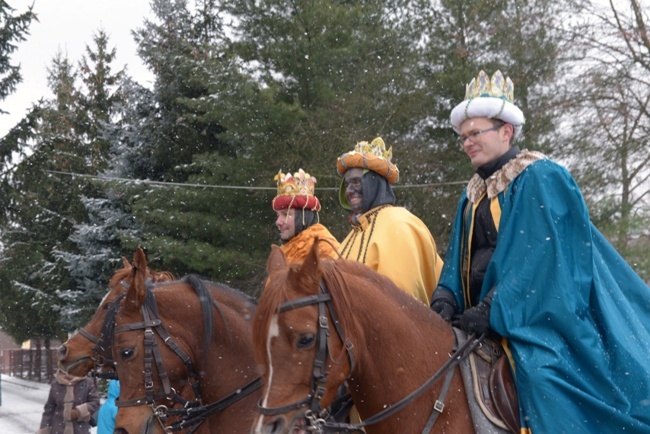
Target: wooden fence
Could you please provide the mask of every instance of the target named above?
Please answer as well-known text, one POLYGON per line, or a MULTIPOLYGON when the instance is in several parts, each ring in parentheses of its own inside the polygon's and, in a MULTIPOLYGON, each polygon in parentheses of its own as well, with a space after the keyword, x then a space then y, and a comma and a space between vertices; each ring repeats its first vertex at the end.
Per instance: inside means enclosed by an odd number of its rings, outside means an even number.
POLYGON ((48 350, 44 349, 39 350, 33 349, 17 349, 13 350, 1 350, 0 354, 2 373, 31 381, 48 383, 52 380, 57 368, 57 349, 52 349, 48 350))

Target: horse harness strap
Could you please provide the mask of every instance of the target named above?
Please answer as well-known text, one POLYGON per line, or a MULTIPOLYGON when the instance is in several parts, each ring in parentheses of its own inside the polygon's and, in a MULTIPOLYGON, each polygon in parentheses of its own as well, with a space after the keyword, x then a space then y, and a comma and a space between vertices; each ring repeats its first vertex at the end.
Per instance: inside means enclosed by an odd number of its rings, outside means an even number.
MULTIPOLYGON (((166 372, 154 332, 158 334, 163 341, 183 362, 187 367, 189 377, 194 380, 191 384, 197 401, 200 401, 200 390, 197 376, 190 359, 175 342, 164 327, 158 313, 153 291, 148 290, 142 309, 143 321, 125 325, 115 328, 114 335, 123 332, 144 329, 144 368, 145 404, 154 405, 156 399, 165 398, 186 404, 188 401, 183 398, 171 387, 171 383, 166 372), (163 387, 163 393, 155 394, 153 390, 153 375, 152 366, 154 361, 163 387)), ((142 398, 123 401, 119 400, 115 403, 118 407, 139 405, 143 404, 142 398)))
MULTIPOLYGON (((108 306, 102 329, 98 338, 94 336, 84 329, 78 329, 80 334, 95 344, 92 349, 95 355, 93 358, 94 363, 93 376, 108 379, 118 379, 115 370, 115 362, 112 358, 112 343, 111 341, 113 334, 115 316, 120 304, 121 300, 126 296, 126 292, 120 295, 112 302, 108 306), (100 373, 97 368, 101 368, 105 366, 110 366, 114 372, 106 373, 100 373)), ((120 284, 126 287, 126 284, 123 280, 120 284)))
POLYGON ((417 389, 396 403, 358 424, 339 424, 324 422, 322 428, 329 432, 349 433, 356 432, 364 432, 361 428, 381 422, 404 408, 427 389, 440 379, 446 372, 446 378, 431 415, 428 420, 421 434, 428 434, 431 430, 437 419, 444 409, 444 400, 449 389, 455 368, 463 360, 479 346, 486 335, 482 335, 475 339, 468 339, 428 380, 417 389))
POLYGON ((320 286, 320 294, 308 296, 295 300, 288 301, 281 305, 279 312, 280 313, 316 304, 318 305, 318 331, 316 339, 316 351, 311 382, 311 392, 302 399, 287 405, 275 407, 265 407, 258 401, 258 409, 262 415, 271 416, 282 414, 308 406, 310 416, 320 420, 328 414, 327 410, 321 408, 320 401, 325 391, 327 373, 326 366, 329 352, 328 347, 330 330, 327 315, 328 309, 336 331, 345 346, 350 365, 350 373, 354 367, 353 345, 346 339, 340 326, 340 322, 333 308, 331 294, 322 280, 320 286))
POLYGON ((444 404, 444 400, 449 390, 454 373, 454 369, 448 369, 445 378, 443 385, 437 400, 434 405, 434 408, 421 434, 426 434, 430 433, 438 418, 443 411, 445 406, 444 404))
POLYGON ((171 409, 167 410, 167 415, 182 417, 182 420, 175 422, 166 428, 171 431, 180 431, 192 427, 196 427, 211 415, 217 413, 238 402, 251 394, 262 386, 261 378, 258 377, 240 389, 232 393, 226 397, 216 402, 204 406, 186 407, 179 409, 171 409))

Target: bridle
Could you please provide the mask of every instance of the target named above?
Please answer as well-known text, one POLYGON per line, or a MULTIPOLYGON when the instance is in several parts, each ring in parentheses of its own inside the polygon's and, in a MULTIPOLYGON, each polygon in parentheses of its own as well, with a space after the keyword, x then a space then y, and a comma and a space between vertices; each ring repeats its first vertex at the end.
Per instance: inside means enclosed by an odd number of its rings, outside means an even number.
POLYGON ((327 374, 326 366, 329 350, 328 351, 329 327, 325 310, 329 312, 340 340, 344 342, 350 363, 349 379, 354 367, 353 346, 352 342, 345 338, 332 303, 332 297, 325 282, 321 279, 319 294, 308 296, 285 302, 280 306, 279 313, 304 307, 311 305, 318 304, 318 321, 317 346, 311 382, 311 391, 306 397, 293 403, 276 407, 265 407, 258 401, 258 409, 261 414, 267 416, 274 416, 307 407, 304 417, 309 427, 303 429, 319 433, 331 432, 342 433, 365 433, 363 427, 381 422, 404 408, 445 375, 444 382, 431 414, 422 432, 429 433, 433 427, 437 419, 444 409, 444 400, 451 384, 455 367, 480 345, 485 336, 474 339, 472 335, 428 380, 414 391, 396 403, 387 407, 383 410, 358 424, 338 423, 328 420, 329 412, 321 407, 320 400, 324 394, 327 374))
MULTIPOLYGON (((93 377, 108 379, 117 379, 115 367, 115 362, 112 358, 112 341, 114 325, 114 320, 121 301, 125 296, 127 292, 124 292, 108 305, 106 311, 106 316, 99 337, 96 337, 83 328, 79 329, 79 334, 86 338, 95 344, 92 349, 94 366, 91 372, 93 377), (102 371, 104 367, 108 367, 112 370, 108 372, 102 371)), ((119 283, 128 289, 128 285, 123 281, 119 283)))
POLYGON ((322 423, 329 417, 329 412, 321 407, 320 401, 326 391, 326 379, 328 374, 326 368, 327 361, 329 354, 329 338, 330 332, 327 311, 329 311, 335 329, 340 339, 345 345, 351 373, 354 367, 354 355, 352 342, 345 338, 335 311, 332 305, 332 298, 325 284, 321 279, 320 294, 309 296, 286 302, 280 306, 280 313, 316 304, 318 305, 318 332, 316 338, 316 351, 312 373, 310 393, 302 399, 290 404, 276 407, 265 407, 258 401, 258 409, 262 415, 271 416, 283 414, 290 411, 308 407, 305 417, 312 426, 322 423))
MULTIPOLYGON (((177 400, 179 396, 172 387, 162 359, 155 334, 181 359, 187 370, 190 382, 196 399, 200 401, 200 387, 197 373, 190 358, 171 337, 163 325, 159 315, 154 293, 151 289, 153 285, 148 285, 144 302, 141 308, 143 321, 120 326, 114 329, 113 336, 125 332, 144 329, 144 376, 145 398, 117 401, 117 407, 124 407, 144 404, 153 405, 157 399, 177 400), (155 394, 153 388, 153 372, 152 368, 155 363, 162 386, 163 392, 155 394)), ((186 403, 183 398, 180 402, 186 403)))
MULTIPOLYGON (((143 321, 115 327, 115 311, 110 317, 107 314, 106 321, 111 321, 112 336, 125 332, 137 330, 144 330, 144 375, 145 397, 128 400, 116 400, 117 408, 144 405, 149 405, 153 411, 153 415, 166 432, 180 431, 191 427, 190 434, 209 416, 225 409, 249 395, 256 390, 261 387, 261 379, 257 378, 219 401, 204 405, 201 401, 201 392, 199 376, 190 358, 170 335, 164 326, 160 317, 153 289, 156 286, 147 279, 145 300, 141 308, 143 321), (155 334, 181 359, 187 370, 189 379, 195 398, 191 401, 184 398, 172 387, 169 377, 166 371, 155 334), (154 393, 153 368, 155 364, 162 387, 162 392, 154 393), (156 405, 156 400, 164 400, 181 404, 181 408, 170 408, 165 405, 156 405), (165 424, 169 416, 174 416, 180 419, 167 427, 165 424)), ((211 301, 205 301, 204 307, 211 309, 211 301)), ((118 306, 120 302, 116 300, 118 306)))

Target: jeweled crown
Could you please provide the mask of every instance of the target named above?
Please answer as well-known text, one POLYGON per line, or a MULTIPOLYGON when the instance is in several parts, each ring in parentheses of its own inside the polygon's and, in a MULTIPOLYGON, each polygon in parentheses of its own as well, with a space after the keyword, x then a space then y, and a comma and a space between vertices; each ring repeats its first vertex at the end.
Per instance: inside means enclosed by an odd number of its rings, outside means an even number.
POLYGON ((384 143, 382 139, 378 137, 369 143, 366 141, 357 142, 352 153, 354 152, 362 154, 367 154, 375 156, 386 160, 392 163, 392 146, 387 150, 384 143))
POLYGON ((485 71, 481 70, 476 78, 473 78, 466 88, 465 100, 483 97, 494 97, 503 99, 511 103, 514 103, 514 86, 510 78, 505 78, 502 73, 498 70, 490 77, 485 71))
POLYGON ((290 172, 285 174, 280 170, 274 179, 277 183, 277 196, 314 196, 315 185, 317 181, 316 178, 307 173, 302 169, 300 169, 292 175, 290 172))

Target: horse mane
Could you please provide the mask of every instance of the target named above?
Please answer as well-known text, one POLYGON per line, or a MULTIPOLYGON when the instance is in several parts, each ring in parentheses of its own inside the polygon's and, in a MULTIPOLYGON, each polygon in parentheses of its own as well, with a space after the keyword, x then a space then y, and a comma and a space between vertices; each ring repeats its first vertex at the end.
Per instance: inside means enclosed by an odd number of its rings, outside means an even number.
POLYGON ((391 279, 356 261, 340 259, 335 261, 325 260, 320 262, 322 277, 332 296, 333 303, 343 329, 348 337, 356 341, 358 337, 356 331, 354 311, 348 307, 353 304, 350 299, 359 285, 370 286, 376 291, 381 292, 392 299, 395 306, 415 306, 424 308, 424 311, 430 311, 427 307, 408 293, 396 286, 391 279))
MULTIPOLYGON (((203 354, 207 354, 212 337, 214 320, 214 315, 211 307, 216 310, 224 326, 223 330, 232 340, 232 329, 222 308, 222 304, 226 304, 236 309, 241 306, 247 307, 252 306, 254 311, 257 306, 257 300, 237 289, 231 287, 225 284, 207 280, 196 274, 188 274, 179 279, 162 280, 157 282, 154 279, 147 287, 154 292, 156 288, 160 288, 181 283, 187 284, 196 294, 199 300, 202 311, 202 317, 205 330, 203 344, 203 354), (231 301, 227 303, 220 303, 214 298, 210 288, 218 289, 216 294, 225 296, 222 302, 231 301)), ((171 276, 171 273, 164 274, 158 273, 164 277, 171 276)), ((222 327, 217 330, 222 331, 222 327)))
POLYGON ((230 294, 234 298, 245 304, 248 303, 257 306, 258 300, 254 297, 236 288, 234 288, 226 284, 207 280, 206 281, 208 284, 219 288, 230 294))
POLYGON ((201 307, 204 327, 204 337, 202 353, 204 357, 203 363, 207 362, 206 356, 211 342, 213 329, 214 317, 211 307, 215 307, 225 324, 228 324, 219 305, 214 300, 211 293, 203 280, 196 275, 191 274, 183 277, 180 281, 190 285, 196 293, 199 299, 201 307))

